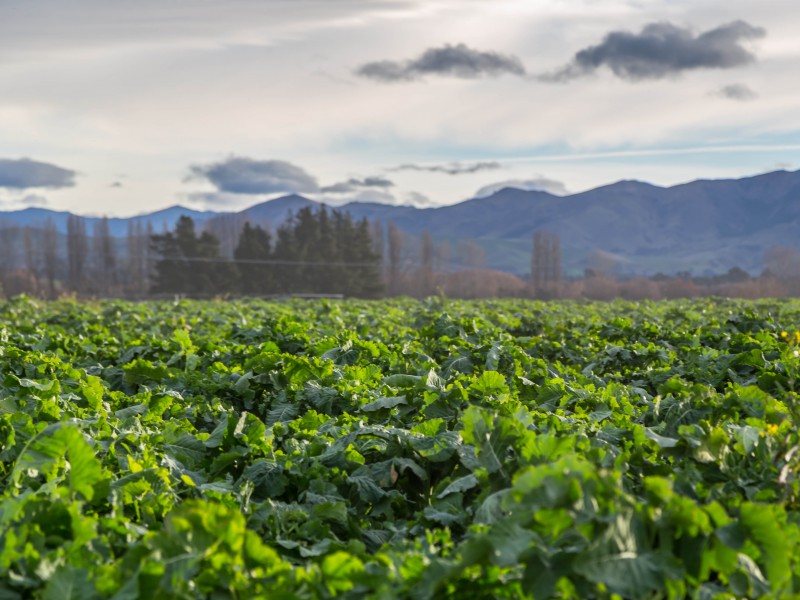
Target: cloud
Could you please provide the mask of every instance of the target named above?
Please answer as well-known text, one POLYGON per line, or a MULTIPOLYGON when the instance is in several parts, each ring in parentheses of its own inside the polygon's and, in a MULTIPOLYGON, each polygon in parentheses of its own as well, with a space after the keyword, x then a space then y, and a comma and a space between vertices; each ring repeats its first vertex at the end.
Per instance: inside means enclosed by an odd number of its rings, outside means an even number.
POLYGON ((662 78, 677 75, 685 71, 704 68, 726 69, 741 66, 754 61, 755 57, 741 42, 766 36, 765 29, 753 26, 740 20, 707 31, 695 36, 689 29, 662 22, 648 24, 638 33, 619 31, 608 33, 600 44, 580 50, 569 64, 554 74, 540 76, 542 80, 559 82, 566 81, 592 73, 603 66, 607 66, 617 77, 633 81, 662 78))
POLYGON ((452 175, 470 174, 485 171, 501 169, 503 167, 499 162, 477 162, 469 164, 454 162, 444 165, 428 165, 404 164, 388 170, 392 171, 419 171, 441 173, 452 175))
POLYGON ((758 96, 756 92, 746 85, 739 83, 725 85, 714 93, 715 95, 733 100, 744 101, 754 100, 758 96))
POLYGON ((23 193, 18 190, 6 190, 4 194, 0 194, 0 208, 3 210, 19 210, 33 207, 40 208, 48 206, 49 202, 46 197, 38 194, 23 193))
POLYGON ((286 193, 311 193, 319 191, 317 181, 302 168, 285 161, 277 160, 266 160, 262 161, 233 156, 219 162, 205 165, 194 165, 190 167, 189 179, 206 179, 221 192, 252 195, 286 193))
POLYGON ((412 81, 428 75, 453 77, 465 79, 471 79, 487 76, 495 77, 505 74, 525 76, 525 69, 519 58, 490 51, 480 51, 472 49, 463 44, 458 44, 428 49, 415 59, 403 61, 394 61, 386 60, 367 63, 358 68, 355 72, 359 76, 383 82, 412 81))
POLYGON ((116 181, 109 185, 111 186, 108 187, 115 188, 119 188, 123 187, 123 185, 121 182, 117 181, 116 181))
POLYGON ((366 188, 346 193, 338 192, 316 195, 314 199, 327 205, 336 207, 345 205, 356 202, 361 203, 374 203, 392 205, 398 204, 395 195, 383 189, 372 189, 366 188))
POLYGON ((20 159, 0 159, 0 188, 17 189, 40 188, 64 188, 74 186, 74 178, 77 172, 62 168, 52 164, 36 161, 26 158, 20 159))
POLYGON ((359 191, 346 195, 324 196, 318 199, 325 203, 334 206, 340 206, 352 203, 376 203, 394 206, 415 206, 419 208, 423 208, 432 207, 436 205, 429 197, 421 193, 414 191, 404 192, 398 195, 379 189, 372 189, 359 191))
POLYGON ((554 195, 561 196, 568 195, 569 192, 564 183, 556 180, 544 177, 536 177, 538 178, 523 180, 508 180, 487 185, 479 189, 474 196, 476 198, 482 198, 487 197, 505 188, 513 188, 528 191, 543 191, 554 195))
POLYGON ((405 194, 405 198, 408 203, 419 208, 433 207, 435 204, 431 198, 422 193, 414 191, 410 191, 405 194))
POLYGON ((242 195, 224 192, 190 192, 192 193, 180 194, 181 202, 187 203, 193 208, 204 210, 236 211, 254 204, 253 199, 242 195))
POLYGON ((332 193, 339 194, 350 193, 367 188, 374 188, 385 189, 394 187, 394 183, 387 179, 380 177, 368 177, 361 179, 351 178, 344 182, 340 182, 332 185, 319 188, 322 193, 332 193))
POLYGON ((39 195, 34 194, 30 194, 23 197, 20 202, 27 207, 45 207, 49 205, 49 202, 46 197, 39 195))

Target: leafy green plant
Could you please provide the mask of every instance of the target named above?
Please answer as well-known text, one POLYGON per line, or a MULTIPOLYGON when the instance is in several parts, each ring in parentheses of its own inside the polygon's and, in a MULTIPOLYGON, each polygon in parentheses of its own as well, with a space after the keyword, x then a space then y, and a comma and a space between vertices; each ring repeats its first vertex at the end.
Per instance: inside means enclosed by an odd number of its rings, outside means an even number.
POLYGON ((137 598, 686 598, 786 597, 800 593, 800 405, 796 393, 800 304, 794 301, 696 301, 632 304, 543 303, 511 300, 478 302, 389 300, 377 302, 335 301, 43 304, 20 298, 0 305, 0 588, 0 598, 132 599, 137 598))

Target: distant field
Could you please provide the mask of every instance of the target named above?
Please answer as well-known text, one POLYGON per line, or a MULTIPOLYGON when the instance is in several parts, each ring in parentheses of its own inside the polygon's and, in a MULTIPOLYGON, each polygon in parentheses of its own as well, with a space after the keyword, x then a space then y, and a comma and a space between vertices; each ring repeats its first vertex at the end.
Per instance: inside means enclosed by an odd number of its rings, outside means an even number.
POLYGON ((0 305, 0 361, 3 373, 0 412, 0 599, 332 598, 730 598, 785 597, 800 593, 800 441, 799 433, 800 301, 692 301, 661 303, 543 303, 520 301, 452 302, 439 300, 128 303, 40 303, 19 299, 0 305))

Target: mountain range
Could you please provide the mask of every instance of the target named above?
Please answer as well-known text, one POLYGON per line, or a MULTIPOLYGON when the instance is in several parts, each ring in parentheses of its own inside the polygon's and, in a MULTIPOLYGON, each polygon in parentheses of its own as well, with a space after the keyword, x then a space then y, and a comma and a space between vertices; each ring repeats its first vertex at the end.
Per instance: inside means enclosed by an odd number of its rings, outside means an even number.
MULTIPOLYGON (((432 208, 354 202, 337 208, 350 212, 354 218, 394 222, 408 237, 410 246, 427 229, 436 242, 447 241, 455 251, 461 241, 473 240, 485 250, 487 267, 524 275, 529 272, 532 233, 540 229, 559 235, 565 271, 572 275, 581 274, 593 255, 616 265, 617 272, 630 275, 688 271, 697 275, 718 274, 736 266, 755 274, 762 270, 765 252, 775 245, 797 247, 800 236, 800 171, 780 171, 737 179, 701 180, 665 188, 638 181, 626 180, 568 196, 556 196, 546 192, 504 188, 487 197, 470 199, 454 205, 432 208)), ((130 221, 149 222, 157 232, 172 227, 181 215, 191 216, 199 226, 212 218, 231 213, 200 211, 174 205, 163 210, 128 218, 110 218, 111 235, 125 237, 130 221)), ((251 220, 276 226, 303 206, 318 206, 318 202, 296 195, 290 195, 260 203, 243 211, 251 220)), ((0 226, 41 226, 49 220, 61 233, 66 231, 69 214, 37 207, 0 213, 0 226)), ((87 217, 89 232, 97 217, 87 217)))

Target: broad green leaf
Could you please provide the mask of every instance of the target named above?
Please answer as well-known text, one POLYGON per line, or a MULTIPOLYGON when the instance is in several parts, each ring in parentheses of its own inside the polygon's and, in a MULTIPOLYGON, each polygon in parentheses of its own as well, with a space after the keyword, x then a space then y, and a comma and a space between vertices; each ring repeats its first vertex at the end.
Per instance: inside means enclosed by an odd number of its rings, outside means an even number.
POLYGON ((478 485, 478 481, 474 474, 470 474, 457 479, 448 485, 437 497, 442 498, 450 494, 463 492, 472 489, 478 485))
POLYGON ((291 421, 297 417, 299 410, 297 405, 290 403, 279 403, 267 413, 266 423, 267 427, 279 423, 291 421))
POLYGON ((70 567, 62 567, 56 571, 47 583, 43 591, 42 596, 42 600, 93 600, 100 597, 90 579, 88 570, 83 568, 77 569, 70 567))
POLYGON ((168 436, 169 442, 164 444, 164 449, 171 453, 174 457, 188 467, 191 468, 202 460, 205 456, 207 446, 202 442, 192 435, 186 432, 182 432, 168 436))
POLYGON ((11 480, 18 485, 25 472, 40 472, 50 479, 61 466, 67 471, 69 486, 72 493, 80 493, 88 500, 92 500, 94 493, 94 485, 103 479, 101 466, 94 452, 77 428, 61 423, 56 423, 49 426, 28 442, 15 463, 11 480))
POLYGON ((403 396, 398 396, 396 397, 383 397, 379 399, 361 406, 360 411, 363 412, 372 412, 384 409, 393 408, 400 405, 407 404, 406 398, 403 396))
POLYGON ((483 397, 491 397, 495 398, 499 401, 505 400, 510 392, 504 376, 496 371, 485 371, 477 376, 470 385, 470 390, 474 391, 483 397))
POLYGON ((649 428, 645 430, 645 435, 647 438, 656 442, 660 448, 673 448, 679 443, 678 439, 663 436, 653 431, 653 430, 649 428))
POLYGON ((321 569, 323 575, 325 579, 325 584, 331 594, 336 594, 340 592, 345 592, 352 589, 355 584, 353 580, 364 571, 364 565, 361 560, 354 556, 345 552, 339 551, 325 557, 322 562, 321 569))
POLYGON ((781 590, 791 576, 792 545, 787 536, 784 527, 786 516, 781 506, 755 504, 747 502, 740 507, 740 522, 747 531, 748 535, 758 546, 762 552, 767 575, 773 591, 781 590))

